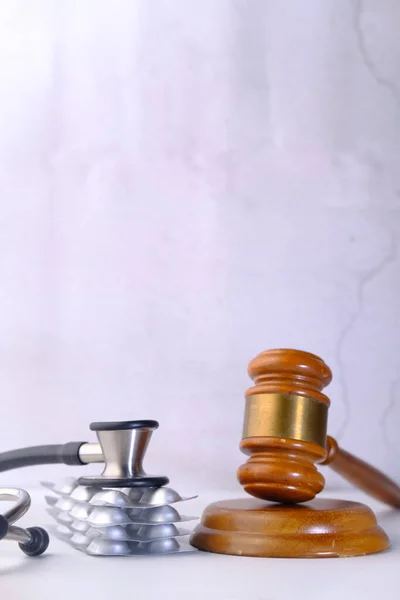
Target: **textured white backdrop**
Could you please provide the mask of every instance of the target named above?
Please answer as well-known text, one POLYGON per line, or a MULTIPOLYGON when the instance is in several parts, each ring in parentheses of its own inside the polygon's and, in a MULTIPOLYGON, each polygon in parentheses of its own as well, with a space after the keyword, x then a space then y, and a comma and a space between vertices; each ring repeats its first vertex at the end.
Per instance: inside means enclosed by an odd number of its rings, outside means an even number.
MULTIPOLYGON (((400 417, 400 5, 397 0, 290 0, 29 0, 3 0, 0 4, 0 345, 1 451, 22 445, 90 438, 89 421, 106 419, 157 418, 161 425, 152 442, 146 469, 167 474, 182 487, 235 486, 235 470, 242 460, 239 450, 248 362, 259 351, 273 347, 298 347, 321 355, 332 368, 330 431, 348 448, 400 479, 398 430, 400 417)), ((1 481, 32 483, 43 477, 59 477, 72 471, 50 467, 3 474, 1 481)))

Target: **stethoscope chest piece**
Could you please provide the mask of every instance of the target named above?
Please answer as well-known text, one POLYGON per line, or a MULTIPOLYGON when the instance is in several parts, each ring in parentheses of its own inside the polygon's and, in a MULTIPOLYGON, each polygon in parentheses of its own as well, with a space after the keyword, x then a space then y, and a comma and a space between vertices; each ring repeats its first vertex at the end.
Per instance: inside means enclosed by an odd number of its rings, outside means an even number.
POLYGON ((149 420, 136 421, 114 422, 96 422, 91 424, 90 429, 96 432, 105 465, 102 473, 98 476, 88 476, 79 478, 79 484, 83 486, 98 486, 102 488, 114 488, 157 487, 163 486, 169 483, 169 478, 165 476, 159 476, 147 475, 143 468, 143 460, 153 432, 159 425, 157 421, 149 420))

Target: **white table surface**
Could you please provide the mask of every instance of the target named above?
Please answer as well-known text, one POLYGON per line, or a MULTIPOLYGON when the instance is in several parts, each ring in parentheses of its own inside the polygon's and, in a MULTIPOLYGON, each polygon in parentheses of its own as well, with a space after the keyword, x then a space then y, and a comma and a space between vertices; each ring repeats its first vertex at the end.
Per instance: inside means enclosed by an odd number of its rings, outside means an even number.
MULTIPOLYGON (((357 492, 344 490, 339 493, 321 493, 320 497, 342 498, 367 503, 375 512, 379 521, 391 539, 392 547, 388 552, 365 557, 334 559, 275 559, 236 557, 200 552, 157 557, 105 558, 89 557, 53 537, 46 555, 35 559, 24 556, 15 542, 0 541, 0 598, 10 600, 30 599, 34 598, 60 600, 112 598, 118 594, 123 598, 177 600, 202 600, 213 598, 220 600, 232 600, 249 598, 253 600, 282 600, 294 598, 298 600, 342 600, 347 599, 380 600, 400 600, 400 511, 390 509, 357 492)), ((30 490, 33 504, 29 512, 20 522, 26 526, 45 525, 51 522, 43 498, 44 490, 30 490)), ((234 491, 216 491, 201 494, 198 498, 180 506, 180 513, 198 515, 209 502, 239 496, 234 491)))

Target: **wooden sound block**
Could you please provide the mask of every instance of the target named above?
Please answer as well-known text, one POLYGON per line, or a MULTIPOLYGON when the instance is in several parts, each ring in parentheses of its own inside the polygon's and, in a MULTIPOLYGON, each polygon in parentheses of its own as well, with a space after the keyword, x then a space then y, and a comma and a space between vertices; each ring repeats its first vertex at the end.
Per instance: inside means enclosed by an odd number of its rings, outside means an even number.
POLYGON ((374 513, 365 505, 357 502, 322 499, 317 499, 303 505, 287 505, 275 504, 255 499, 236 499, 212 503, 206 508, 202 516, 201 522, 195 529, 190 541, 192 545, 200 550, 223 554, 258 557, 285 557, 289 558, 324 557, 343 557, 358 556, 376 553, 386 550, 389 546, 388 536, 378 525, 374 513))

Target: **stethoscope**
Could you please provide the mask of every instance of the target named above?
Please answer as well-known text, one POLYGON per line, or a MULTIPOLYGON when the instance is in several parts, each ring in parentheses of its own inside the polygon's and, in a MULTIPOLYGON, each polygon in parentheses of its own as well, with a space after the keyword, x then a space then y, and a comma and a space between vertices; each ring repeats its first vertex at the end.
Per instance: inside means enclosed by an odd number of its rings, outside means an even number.
MULTIPOLYGON (((82 486, 98 486, 104 488, 151 487, 160 487, 169 483, 168 477, 147 475, 143 468, 143 459, 153 432, 160 424, 152 419, 120 422, 95 422, 90 425, 90 429, 96 432, 98 443, 74 442, 57 445, 34 446, 0 453, 0 472, 23 467, 49 464, 86 465, 92 463, 105 463, 101 475, 81 477, 78 481, 82 486)), ((49 537, 46 531, 40 527, 33 527, 25 529, 15 526, 15 522, 27 513, 31 504, 31 498, 25 490, 14 488, 0 488, 0 500, 12 500, 16 502, 12 508, 0 515, 0 540, 4 539, 17 541, 22 551, 29 556, 37 556, 45 552, 49 544, 49 537)))
POLYGON ((30 495, 24 490, 16 488, 0 488, 0 500, 10 501, 16 501, 12 508, 0 515, 0 540, 8 540, 17 541, 21 550, 28 556, 38 556, 44 553, 47 549, 49 545, 49 536, 46 530, 40 527, 32 527, 24 529, 13 524, 26 514, 30 507, 31 503, 30 495))

